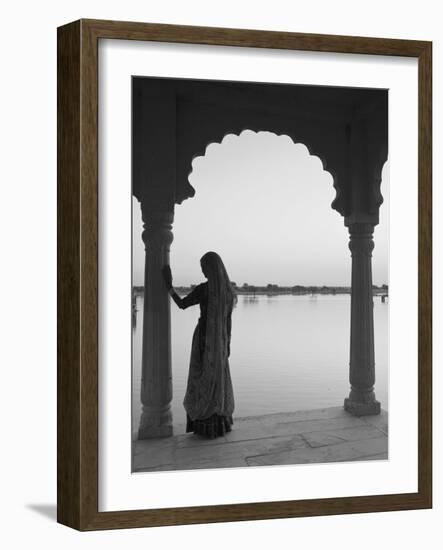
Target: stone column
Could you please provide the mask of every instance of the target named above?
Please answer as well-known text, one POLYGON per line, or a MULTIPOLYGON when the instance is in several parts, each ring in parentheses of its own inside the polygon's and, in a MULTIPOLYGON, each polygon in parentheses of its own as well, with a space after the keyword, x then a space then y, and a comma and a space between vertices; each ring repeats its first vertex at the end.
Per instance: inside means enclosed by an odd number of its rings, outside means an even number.
POLYGON ((375 378, 373 306, 372 275, 372 251, 374 247, 373 236, 374 225, 367 223, 355 223, 349 226, 350 238, 349 246, 352 256, 351 322, 350 349, 350 373, 349 378, 351 386, 349 397, 345 399, 344 406, 345 410, 357 416, 380 414, 380 404, 375 398, 374 388, 375 378))
POLYGON ((163 280, 161 271, 163 266, 169 263, 169 252, 173 237, 172 230, 173 212, 143 212, 144 229, 142 236, 145 246, 144 304, 143 325, 142 364, 141 393, 142 411, 138 435, 139 439, 171 436, 173 432, 171 407, 172 393, 170 308, 169 295, 163 280))

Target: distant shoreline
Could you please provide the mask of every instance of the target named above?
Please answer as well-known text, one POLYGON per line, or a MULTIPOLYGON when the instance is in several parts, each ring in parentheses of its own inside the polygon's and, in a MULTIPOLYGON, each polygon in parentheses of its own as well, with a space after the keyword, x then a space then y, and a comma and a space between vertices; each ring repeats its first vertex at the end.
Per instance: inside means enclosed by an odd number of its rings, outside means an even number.
MULTIPOLYGON (((288 295, 314 295, 319 294, 326 295, 351 294, 351 287, 339 286, 335 287, 331 286, 302 286, 298 285, 290 287, 286 287, 275 285, 260 286, 244 285, 241 287, 233 286, 238 295, 288 295)), ((174 286, 175 291, 179 294, 184 295, 190 293, 196 285, 189 286, 174 286)), ((388 285, 379 286, 373 285, 373 294, 388 295, 388 285)), ((133 293, 136 295, 144 295, 144 286, 133 286, 133 293)))

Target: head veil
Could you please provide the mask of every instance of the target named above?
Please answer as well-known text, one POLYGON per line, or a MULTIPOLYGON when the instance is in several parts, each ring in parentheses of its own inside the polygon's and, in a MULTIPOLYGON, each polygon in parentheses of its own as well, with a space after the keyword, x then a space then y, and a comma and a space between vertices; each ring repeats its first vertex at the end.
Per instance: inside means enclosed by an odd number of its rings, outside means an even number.
POLYGON ((214 414, 231 416, 234 409, 234 400, 228 360, 230 345, 230 333, 231 313, 236 301, 236 296, 223 263, 219 255, 214 252, 207 252, 201 259, 202 266, 208 281, 208 304, 204 351, 199 368, 193 369, 188 382, 188 390, 184 403, 186 410, 192 419, 200 419, 207 418, 214 414))

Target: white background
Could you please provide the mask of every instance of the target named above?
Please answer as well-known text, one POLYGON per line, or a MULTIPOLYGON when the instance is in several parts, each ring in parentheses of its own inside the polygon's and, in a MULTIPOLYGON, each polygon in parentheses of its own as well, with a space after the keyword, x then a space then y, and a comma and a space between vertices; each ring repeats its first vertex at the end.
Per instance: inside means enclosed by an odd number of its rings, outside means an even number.
POLYGON ((191 2, 161 2, 154 3, 81 0, 72 5, 50 2, 18 2, 3 9, 4 25, 2 36, 2 81, 0 109, 2 141, 1 183, 3 193, 0 212, 2 243, 1 299, 2 323, 2 375, 1 402, 2 434, 1 501, 3 525, 1 537, 9 548, 44 546, 48 548, 95 548, 100 542, 110 548, 132 545, 190 548, 212 548, 239 547, 246 543, 264 549, 280 540, 286 546, 305 545, 340 549, 356 540, 359 548, 436 547, 443 515, 441 466, 442 460, 442 426, 443 408, 440 400, 442 347, 437 336, 442 332, 441 303, 441 220, 438 215, 443 205, 441 188, 442 164, 436 153, 442 150, 441 104, 443 39, 439 35, 441 28, 437 2, 374 2, 358 4, 338 0, 306 3, 277 1, 261 5, 257 1, 191 2), (309 32, 434 40, 434 147, 435 271, 434 362, 435 366, 434 481, 434 510, 317 518, 311 518, 80 534, 55 524, 56 396, 56 211, 56 26, 83 17, 309 32))
POLYGON ((417 250, 417 60, 377 56, 266 52, 260 49, 141 43, 114 40, 101 42, 99 58, 99 220, 99 435, 99 511, 268 501, 413 492, 417 491, 417 258, 412 254, 405 270, 404 243, 417 250), (389 461, 360 461, 344 464, 275 466, 270 468, 225 469, 131 474, 131 446, 126 444, 131 436, 131 332, 127 329, 130 311, 131 261, 131 75, 147 74, 148 67, 150 75, 229 80, 265 80, 280 82, 376 87, 389 89, 390 185, 389 346, 389 461), (406 296, 410 315, 404 314, 406 296))

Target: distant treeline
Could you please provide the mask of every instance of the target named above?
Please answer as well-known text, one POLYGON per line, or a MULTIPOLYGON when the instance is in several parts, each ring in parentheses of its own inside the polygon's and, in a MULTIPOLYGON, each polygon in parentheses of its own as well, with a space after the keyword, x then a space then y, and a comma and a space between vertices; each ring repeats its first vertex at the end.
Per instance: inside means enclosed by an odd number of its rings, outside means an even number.
MULTIPOLYGON (((238 286, 234 281, 232 285, 238 294, 294 294, 298 295, 311 294, 349 294, 351 291, 351 287, 341 286, 305 286, 301 285, 287 286, 282 286, 274 284, 268 284, 265 286, 251 285, 245 282, 242 286, 238 286)), ((196 285, 190 286, 174 286, 174 289, 180 294, 188 294, 196 285)), ((373 291, 377 294, 388 294, 388 285, 385 284, 380 286, 373 285, 373 291)), ((144 294, 144 286, 133 286, 133 294, 144 294)))

